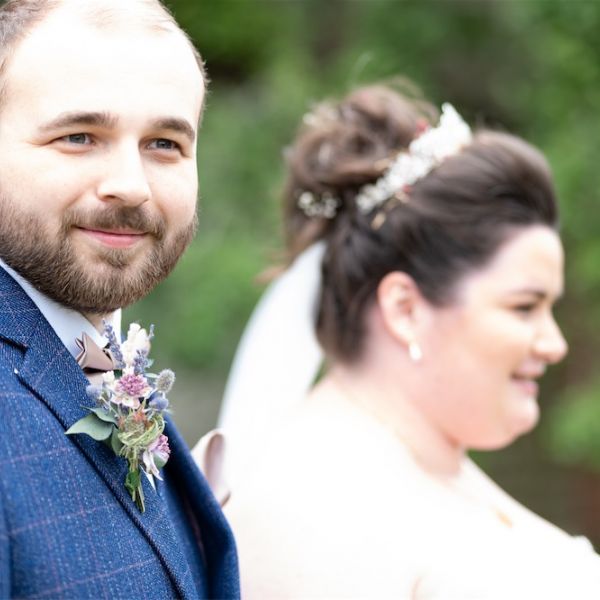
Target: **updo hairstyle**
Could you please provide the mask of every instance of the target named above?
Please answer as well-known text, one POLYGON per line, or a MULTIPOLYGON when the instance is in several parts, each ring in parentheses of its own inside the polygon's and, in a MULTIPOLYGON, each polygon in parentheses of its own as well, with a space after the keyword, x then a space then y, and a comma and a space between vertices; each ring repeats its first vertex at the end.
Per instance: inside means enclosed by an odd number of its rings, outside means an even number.
POLYGON ((322 103, 306 116, 296 139, 287 152, 288 175, 284 195, 284 217, 286 241, 291 260, 312 243, 324 238, 328 244, 322 266, 322 290, 317 312, 316 330, 319 341, 329 356, 348 362, 360 356, 365 333, 364 316, 375 296, 379 282, 390 272, 401 271, 411 275, 426 299, 437 307, 452 304, 458 284, 465 275, 486 265, 515 229, 540 224, 556 229, 558 217, 553 181, 547 161, 538 150, 518 137, 485 129, 474 132, 472 142, 412 185, 406 202, 389 202, 365 215, 356 205, 356 196, 363 185, 373 183, 383 174, 390 163, 422 130, 424 124, 437 125, 437 111, 424 101, 411 99, 387 86, 377 85, 357 89, 339 103, 322 103), (309 217, 297 205, 302 192, 309 192, 317 198, 330 195, 338 201, 335 218, 309 217), (376 227, 374 217, 383 211, 381 224, 376 227))

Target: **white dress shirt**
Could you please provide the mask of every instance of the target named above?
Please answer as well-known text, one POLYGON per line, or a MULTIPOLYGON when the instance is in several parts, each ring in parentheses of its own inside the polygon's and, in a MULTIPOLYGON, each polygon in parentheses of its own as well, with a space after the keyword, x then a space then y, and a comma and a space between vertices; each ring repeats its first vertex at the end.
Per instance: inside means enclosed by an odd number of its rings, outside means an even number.
MULTIPOLYGON (((32 286, 29 282, 7 265, 1 258, 0 266, 14 278, 36 305, 70 353, 76 358, 80 352, 75 342, 76 338, 81 338, 84 332, 91 337, 98 346, 103 347, 108 341, 84 315, 77 311, 63 306, 45 295, 32 286)), ((113 326, 119 340, 121 328, 121 308, 104 318, 113 326)))

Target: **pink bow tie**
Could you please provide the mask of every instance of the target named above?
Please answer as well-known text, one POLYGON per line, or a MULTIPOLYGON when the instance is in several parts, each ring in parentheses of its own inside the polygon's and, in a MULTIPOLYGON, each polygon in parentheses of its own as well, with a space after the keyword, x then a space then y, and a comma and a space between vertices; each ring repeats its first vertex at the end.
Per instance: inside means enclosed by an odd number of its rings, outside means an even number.
POLYGON ((115 364, 108 350, 100 348, 89 335, 83 333, 81 339, 77 338, 75 342, 80 351, 76 359, 77 362, 91 382, 95 383, 101 379, 101 376, 103 372, 114 370, 115 364))

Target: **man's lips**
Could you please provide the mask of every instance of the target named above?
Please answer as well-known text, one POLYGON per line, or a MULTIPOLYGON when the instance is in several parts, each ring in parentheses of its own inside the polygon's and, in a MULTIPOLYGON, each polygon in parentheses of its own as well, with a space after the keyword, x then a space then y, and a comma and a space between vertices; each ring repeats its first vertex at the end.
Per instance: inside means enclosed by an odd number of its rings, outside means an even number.
POLYGON ((112 230, 88 228, 84 227, 77 227, 78 230, 100 242, 104 245, 114 248, 127 248, 131 247, 143 239, 148 233, 127 229, 118 229, 112 230))

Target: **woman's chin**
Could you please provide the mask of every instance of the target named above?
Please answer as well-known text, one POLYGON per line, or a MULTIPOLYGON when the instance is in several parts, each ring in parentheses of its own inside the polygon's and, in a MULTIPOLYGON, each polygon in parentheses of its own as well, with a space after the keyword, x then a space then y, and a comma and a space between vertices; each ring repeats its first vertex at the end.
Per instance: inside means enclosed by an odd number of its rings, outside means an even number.
POLYGON ((518 411, 513 412, 505 422, 504 427, 491 432, 486 436, 482 436, 473 443, 468 445, 470 449, 485 451, 498 450, 507 447, 519 438, 534 429, 538 422, 540 414, 539 407, 534 397, 526 400, 524 404, 522 400, 518 411))
POLYGON ((517 436, 531 431, 538 423, 540 416, 540 409, 536 397, 532 396, 521 399, 516 416, 514 427, 517 436))

